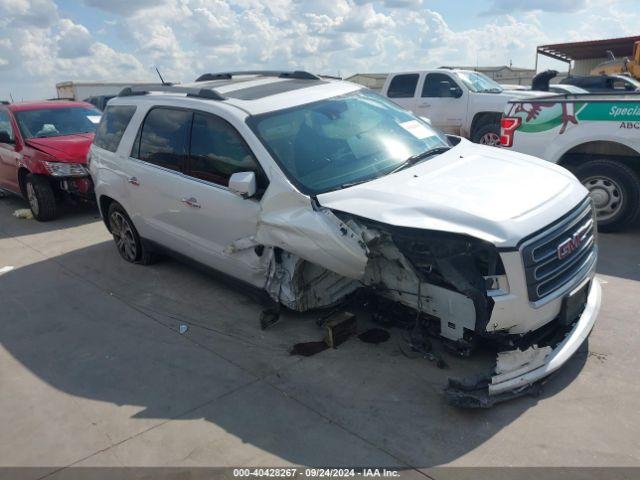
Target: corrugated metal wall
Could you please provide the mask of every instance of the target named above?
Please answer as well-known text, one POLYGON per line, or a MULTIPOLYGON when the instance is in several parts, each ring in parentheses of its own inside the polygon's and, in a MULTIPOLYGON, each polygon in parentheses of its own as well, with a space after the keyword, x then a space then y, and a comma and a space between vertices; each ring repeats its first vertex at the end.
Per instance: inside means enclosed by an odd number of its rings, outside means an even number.
POLYGON ((571 72, 574 75, 589 75, 590 71, 599 64, 607 60, 604 56, 600 58, 598 58, 579 60, 575 60, 571 72))

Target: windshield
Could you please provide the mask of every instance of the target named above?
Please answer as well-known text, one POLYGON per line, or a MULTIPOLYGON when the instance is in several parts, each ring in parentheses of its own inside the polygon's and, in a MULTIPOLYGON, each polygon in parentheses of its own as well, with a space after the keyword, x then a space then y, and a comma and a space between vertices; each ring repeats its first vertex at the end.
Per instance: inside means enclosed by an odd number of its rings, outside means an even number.
POLYGON ((466 71, 456 71, 457 75, 470 90, 477 93, 500 93, 504 90, 499 84, 482 73, 466 71))
POLYGON ((639 82, 635 79, 628 77, 617 77, 619 78, 625 82, 627 82, 632 87, 638 89, 640 89, 640 82, 639 82))
POLYGON ((303 192, 309 194, 318 194, 370 180, 390 173, 410 157, 438 147, 450 147, 446 137, 432 128, 429 124, 373 92, 359 91, 354 93, 292 108, 249 117, 248 123, 292 182, 303 192))
POLYGON ((58 108, 20 111, 15 114, 16 119, 23 137, 27 139, 32 138, 40 138, 61 136, 82 133, 94 133, 100 120, 101 112, 97 109, 81 107, 70 107, 66 108, 58 108))

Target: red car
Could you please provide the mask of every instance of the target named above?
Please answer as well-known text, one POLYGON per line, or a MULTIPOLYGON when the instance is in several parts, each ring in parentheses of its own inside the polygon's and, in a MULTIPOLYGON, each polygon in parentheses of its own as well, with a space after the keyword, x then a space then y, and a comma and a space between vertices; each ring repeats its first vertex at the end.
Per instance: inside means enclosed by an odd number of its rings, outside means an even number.
POLYGON ((0 103, 0 189, 20 195, 27 199, 35 218, 44 221, 55 218, 59 201, 68 196, 86 199, 93 199, 93 188, 86 165, 86 157, 102 113, 89 103, 57 100, 16 103, 0 103))

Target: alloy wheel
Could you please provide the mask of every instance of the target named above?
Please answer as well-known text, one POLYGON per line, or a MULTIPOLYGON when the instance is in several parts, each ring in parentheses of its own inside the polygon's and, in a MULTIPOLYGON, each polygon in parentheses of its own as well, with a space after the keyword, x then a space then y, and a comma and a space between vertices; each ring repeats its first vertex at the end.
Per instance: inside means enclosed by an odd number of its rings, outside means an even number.
POLYGON ((478 143, 480 144, 492 146, 500 146, 501 142, 500 141, 500 137, 497 133, 493 132, 487 132, 480 138, 478 143))
POLYGON ((135 262, 137 255, 137 248, 134 231, 127 218, 121 213, 116 211, 111 214, 110 221, 111 231, 120 254, 129 262, 135 262))

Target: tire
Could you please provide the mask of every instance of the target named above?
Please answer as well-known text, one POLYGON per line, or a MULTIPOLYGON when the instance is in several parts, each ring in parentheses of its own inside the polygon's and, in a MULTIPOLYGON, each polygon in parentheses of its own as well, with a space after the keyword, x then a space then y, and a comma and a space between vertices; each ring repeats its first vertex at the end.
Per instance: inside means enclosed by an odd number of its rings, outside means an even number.
POLYGON ((590 192, 595 204, 599 230, 603 232, 614 232, 631 223, 637 218, 640 210, 640 181, 634 171, 622 163, 613 160, 599 159, 585 162, 572 169, 573 173, 590 192))
POLYGON ((57 215, 57 204, 54 191, 47 177, 32 174, 28 174, 25 179, 25 191, 26 197, 33 215, 39 221, 48 221, 54 219, 57 215))
POLYGON ((124 260, 130 263, 146 265, 154 263, 156 259, 156 255, 145 247, 135 227, 126 212, 121 205, 114 201, 109 206, 107 219, 110 232, 112 233, 118 252, 124 260))
POLYGON ((500 146, 500 123, 489 123, 484 125, 483 125, 477 129, 473 136, 472 141, 476 143, 493 146, 500 146))

